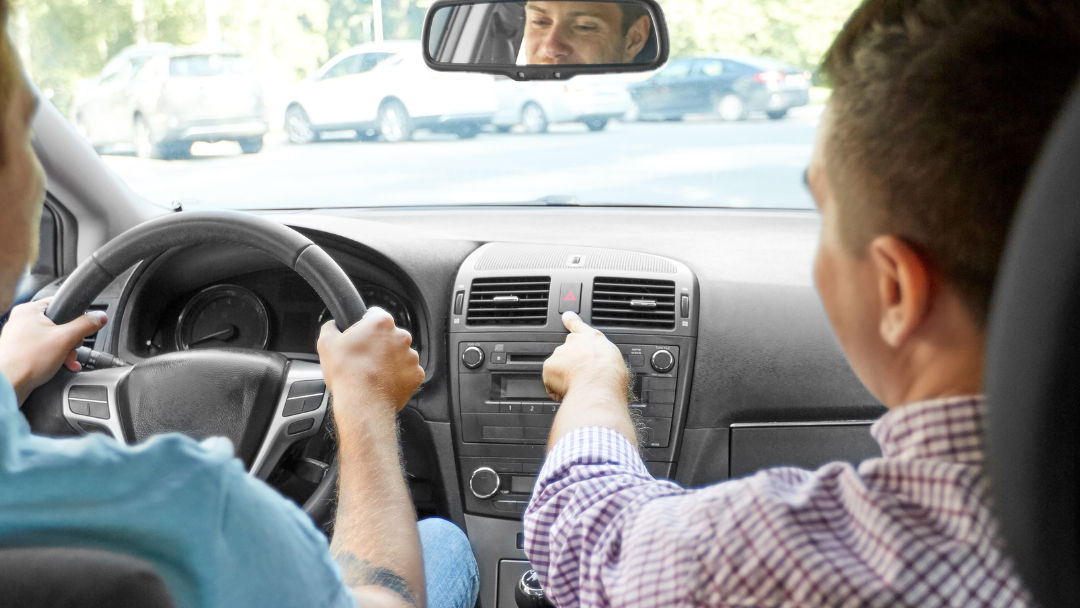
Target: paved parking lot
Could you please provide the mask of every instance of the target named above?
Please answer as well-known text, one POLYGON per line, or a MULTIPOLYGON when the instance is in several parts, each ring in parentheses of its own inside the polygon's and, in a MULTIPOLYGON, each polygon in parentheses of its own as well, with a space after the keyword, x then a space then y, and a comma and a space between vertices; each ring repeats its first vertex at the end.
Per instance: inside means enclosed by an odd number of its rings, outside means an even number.
POLYGON ((235 143, 195 144, 192 159, 173 161, 146 160, 125 156, 105 155, 105 162, 144 197, 166 206, 179 199, 185 207, 284 208, 390 205, 428 205, 519 202, 548 196, 573 197, 584 203, 618 203, 791 208, 806 208, 813 205, 802 183, 820 113, 820 106, 800 109, 782 121, 755 119, 737 123, 724 123, 702 117, 681 122, 611 123, 604 132, 592 133, 579 124, 554 125, 551 132, 540 135, 484 133, 472 140, 459 140, 454 136, 418 134, 417 141, 390 144, 382 142, 325 141, 303 146, 289 144, 281 133, 271 133, 261 153, 244 157, 235 143))

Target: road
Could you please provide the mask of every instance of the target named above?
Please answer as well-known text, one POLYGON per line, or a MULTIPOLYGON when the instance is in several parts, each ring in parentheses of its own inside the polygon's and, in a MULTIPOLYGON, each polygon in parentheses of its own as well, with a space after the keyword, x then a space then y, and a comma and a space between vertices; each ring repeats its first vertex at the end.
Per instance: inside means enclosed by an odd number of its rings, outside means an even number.
POLYGON ((701 118, 682 122, 612 123, 603 132, 591 133, 579 124, 555 125, 546 135, 483 133, 472 140, 458 140, 455 136, 418 134, 416 141, 391 144, 383 142, 325 141, 302 146, 289 144, 281 133, 271 133, 261 153, 242 157, 236 143, 194 144, 191 159, 172 161, 146 160, 125 156, 104 156, 105 162, 144 198, 165 206, 180 200, 186 209, 220 207, 247 209, 527 202, 547 196, 576 197, 578 202, 776 208, 809 208, 813 204, 802 182, 820 115, 820 107, 799 108, 784 120, 753 119, 732 124, 701 118))

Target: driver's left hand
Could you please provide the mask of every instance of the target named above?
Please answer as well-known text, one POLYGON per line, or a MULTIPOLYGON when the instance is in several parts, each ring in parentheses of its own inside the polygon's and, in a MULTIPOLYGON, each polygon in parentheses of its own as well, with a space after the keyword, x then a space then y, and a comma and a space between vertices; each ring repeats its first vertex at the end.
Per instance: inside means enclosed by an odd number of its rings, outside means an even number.
POLYGON ((0 371, 14 387, 20 406, 34 389, 48 381, 62 365, 73 371, 79 371, 81 367, 76 360, 75 348, 82 344, 84 338, 100 330, 107 323, 107 315, 100 311, 91 311, 64 325, 56 325, 44 314, 52 298, 46 298, 14 307, 7 322, 0 333, 0 371))

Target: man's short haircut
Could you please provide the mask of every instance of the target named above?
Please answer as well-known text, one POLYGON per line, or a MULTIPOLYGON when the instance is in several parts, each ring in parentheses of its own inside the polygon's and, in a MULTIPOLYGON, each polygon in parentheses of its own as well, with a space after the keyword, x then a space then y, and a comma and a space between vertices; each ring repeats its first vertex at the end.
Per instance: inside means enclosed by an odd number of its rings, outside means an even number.
MULTIPOLYGON (((17 79, 21 77, 18 64, 8 34, 8 0, 0 0, 0 143, 4 142, 6 117, 17 79)), ((7 161, 4 155, 5 147, 0 144, 0 167, 7 161)))
POLYGON ((834 87, 829 110, 833 128, 827 147, 829 178, 835 185, 841 242, 859 255, 876 235, 895 234, 914 248, 957 292, 979 325, 985 327, 991 293, 1008 229, 1036 156, 1080 71, 1080 0, 866 0, 854 13, 827 54, 822 68, 834 87))
POLYGON ((618 5, 621 10, 621 23, 622 35, 626 36, 633 24, 637 22, 642 16, 649 16, 649 11, 645 6, 637 3, 629 2, 619 2, 618 5))

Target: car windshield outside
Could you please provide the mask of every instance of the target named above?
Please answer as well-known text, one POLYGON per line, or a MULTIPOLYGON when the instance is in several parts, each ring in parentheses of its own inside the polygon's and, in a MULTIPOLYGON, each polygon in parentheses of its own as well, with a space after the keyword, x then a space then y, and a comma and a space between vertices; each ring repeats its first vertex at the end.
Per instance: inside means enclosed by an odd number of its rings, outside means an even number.
POLYGON ((818 73, 821 57, 857 0, 669 0, 661 2, 671 34, 671 60, 655 72, 578 76, 562 82, 518 82, 501 76, 433 71, 424 64, 419 41, 427 0, 16 0, 11 32, 30 78, 102 156, 106 164, 144 198, 162 207, 264 209, 454 205, 603 205, 810 209, 814 205, 801 180, 828 92, 818 73))

